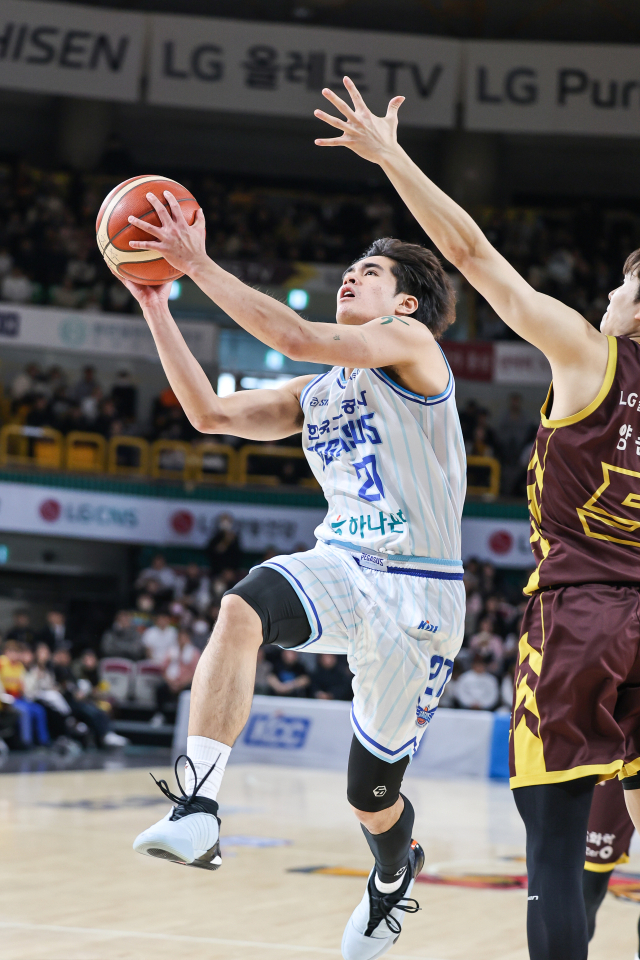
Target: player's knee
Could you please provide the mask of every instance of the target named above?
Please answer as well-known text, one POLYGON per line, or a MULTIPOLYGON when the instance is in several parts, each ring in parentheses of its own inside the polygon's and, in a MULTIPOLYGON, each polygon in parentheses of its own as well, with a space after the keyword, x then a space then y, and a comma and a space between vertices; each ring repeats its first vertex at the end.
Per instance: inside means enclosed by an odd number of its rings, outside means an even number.
POLYGON ((358 809, 352 805, 353 812, 360 823, 372 834, 379 834, 384 833, 390 829, 399 818, 402 812, 399 796, 393 804, 378 811, 366 811, 358 809))
POLYGON ((247 602, 237 595, 227 594, 222 598, 220 612, 212 638, 219 644, 244 642, 258 646, 263 642, 262 626, 259 616, 247 602))
POLYGON ((347 789, 347 798, 357 818, 366 826, 369 819, 378 817, 385 811, 392 807, 398 802, 400 795, 400 783, 380 783, 371 788, 370 784, 350 774, 347 789))

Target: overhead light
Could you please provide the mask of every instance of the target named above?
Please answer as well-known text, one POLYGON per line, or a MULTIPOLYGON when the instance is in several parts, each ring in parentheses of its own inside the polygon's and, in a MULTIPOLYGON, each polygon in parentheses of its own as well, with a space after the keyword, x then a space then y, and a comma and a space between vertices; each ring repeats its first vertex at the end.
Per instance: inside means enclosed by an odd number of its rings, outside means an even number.
POLYGON ((269 349, 265 355, 265 364, 267 368, 274 371, 281 370, 284 364, 284 355, 272 349, 269 349))
POLYGON ((250 376, 243 376, 240 381, 240 385, 244 390, 261 389, 274 389, 293 378, 287 376, 283 376, 271 378, 265 378, 250 376))
POLYGON ((218 378, 217 387, 217 393, 218 397, 225 397, 235 393, 236 391, 236 379, 234 375, 230 373, 221 373, 218 378))
POLYGON ((306 290, 293 288, 289 292, 287 298, 287 302, 290 307, 296 311, 303 310, 307 307, 309 300, 309 296, 306 290))
POLYGON ((180 298, 182 290, 181 284, 179 280, 175 280, 172 284, 169 294, 169 298, 168 299, 172 301, 180 298))

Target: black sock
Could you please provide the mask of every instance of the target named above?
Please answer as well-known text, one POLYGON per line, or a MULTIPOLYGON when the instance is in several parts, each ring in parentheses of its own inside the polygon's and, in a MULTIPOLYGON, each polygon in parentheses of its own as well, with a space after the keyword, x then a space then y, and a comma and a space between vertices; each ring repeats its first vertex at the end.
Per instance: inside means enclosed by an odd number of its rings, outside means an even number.
POLYGON ((587 917, 589 942, 594 935, 597 912, 603 901, 606 894, 611 875, 611 871, 602 872, 596 871, 591 871, 585 869, 583 873, 583 893, 587 917))
POLYGON ((376 875, 382 883, 392 883, 399 879, 398 875, 407 864, 415 816, 414 810, 409 800, 401 794, 404 801, 404 809, 396 823, 387 831, 381 834, 372 834, 362 825, 362 829, 376 863, 376 875))

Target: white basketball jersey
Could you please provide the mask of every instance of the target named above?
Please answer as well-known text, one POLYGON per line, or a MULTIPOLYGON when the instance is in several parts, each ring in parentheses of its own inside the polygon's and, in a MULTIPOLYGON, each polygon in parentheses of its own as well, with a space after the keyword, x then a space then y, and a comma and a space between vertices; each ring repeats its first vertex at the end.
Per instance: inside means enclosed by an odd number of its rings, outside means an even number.
POLYGON ((374 551, 367 566, 376 564, 375 553, 395 555, 397 559, 419 557, 459 562, 461 557, 461 517, 466 488, 466 460, 451 371, 445 392, 427 399, 400 386, 380 369, 354 369, 347 382, 344 369, 336 367, 308 383, 300 398, 304 415, 303 446, 308 462, 328 501, 328 514, 314 533, 319 540, 359 551, 374 551))

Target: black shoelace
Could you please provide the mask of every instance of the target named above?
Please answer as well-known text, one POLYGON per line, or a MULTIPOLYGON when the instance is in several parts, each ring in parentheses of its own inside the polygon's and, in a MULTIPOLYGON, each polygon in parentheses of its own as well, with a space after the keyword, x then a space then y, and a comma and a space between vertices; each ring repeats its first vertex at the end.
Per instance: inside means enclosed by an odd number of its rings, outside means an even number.
POLYGON ((150 775, 158 787, 168 800, 177 806, 187 806, 198 801, 197 794, 199 790, 216 767, 217 759, 212 765, 202 780, 198 781, 196 770, 193 761, 186 755, 179 755, 176 760, 174 768, 174 773, 176 781, 181 792, 180 796, 172 793, 165 779, 157 780, 150 772, 150 775), (180 781, 178 770, 178 764, 183 757, 191 767, 194 777, 194 787, 191 794, 187 795, 180 781))
POLYGON ((417 913, 420 909, 418 901, 414 898, 401 897, 398 901, 393 899, 398 894, 381 894, 370 891, 370 897, 373 903, 372 915, 370 925, 374 930, 383 919, 391 933, 398 935, 401 933, 401 924, 390 912, 395 909, 410 914, 417 913))

